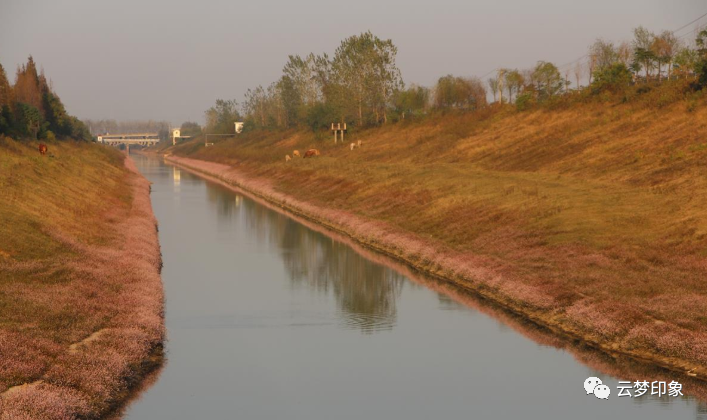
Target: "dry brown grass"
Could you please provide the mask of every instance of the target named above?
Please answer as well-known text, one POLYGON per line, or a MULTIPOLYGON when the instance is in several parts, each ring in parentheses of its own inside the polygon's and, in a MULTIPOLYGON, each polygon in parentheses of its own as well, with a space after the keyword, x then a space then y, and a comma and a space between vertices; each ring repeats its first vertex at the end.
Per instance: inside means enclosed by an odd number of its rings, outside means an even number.
POLYGON ((173 148, 173 154, 233 165, 243 179, 262 180, 276 192, 311 205, 382 225, 434 247, 442 268, 445 261, 473 261, 473 266, 494 273, 485 278, 477 272, 476 282, 516 302, 543 313, 552 320, 595 341, 635 351, 678 358, 707 366, 707 243, 707 180, 703 174, 707 151, 707 110, 702 99, 689 109, 682 100, 667 105, 649 106, 644 102, 615 103, 589 102, 551 110, 543 109, 520 113, 508 108, 467 115, 451 115, 360 132, 347 136, 347 142, 363 140, 363 148, 354 150, 303 132, 252 133, 204 149, 196 141, 173 148), (320 158, 283 163, 282 155, 314 146, 323 151, 320 158))
POLYGON ((130 386, 145 369, 155 351, 159 351, 163 339, 162 290, 159 272, 161 262, 154 219, 149 199, 149 183, 136 173, 131 161, 124 165, 122 154, 96 145, 63 142, 48 145, 53 157, 39 155, 34 144, 24 144, 0 137, 0 247, 3 251, 0 261, 0 419, 48 419, 97 418, 117 404, 130 386))

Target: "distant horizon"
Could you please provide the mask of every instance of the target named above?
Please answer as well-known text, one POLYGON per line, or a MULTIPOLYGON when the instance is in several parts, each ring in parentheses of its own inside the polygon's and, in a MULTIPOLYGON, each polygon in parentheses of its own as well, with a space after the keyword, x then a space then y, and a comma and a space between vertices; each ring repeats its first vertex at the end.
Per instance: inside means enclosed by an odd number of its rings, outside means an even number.
MULTIPOLYGON (((686 0, 673 5, 656 0, 625 0, 619 5, 607 0, 569 5, 558 0, 542 0, 531 5, 519 0, 500 5, 488 0, 461 5, 449 0, 428 3, 360 1, 354 8, 317 0, 294 4, 265 3, 237 4, 223 0, 196 2, 151 1, 146 4, 132 0, 114 4, 86 4, 75 0, 63 2, 0 0, 0 61, 13 83, 15 70, 30 54, 45 72, 70 113, 82 119, 110 119, 118 121, 165 121, 175 128, 185 121, 204 122, 204 111, 218 99, 234 99, 242 104, 245 90, 277 80, 289 54, 332 54, 343 38, 370 30, 381 38, 392 40, 398 48, 397 63, 406 84, 431 86, 443 75, 489 77, 488 72, 499 67, 526 69, 542 59, 561 66, 585 54, 590 43, 599 38, 615 42, 629 41, 633 28, 642 25, 655 32, 677 29, 707 12, 707 5, 697 0, 686 0)), ((681 30, 680 35, 687 34, 707 18, 681 30)))

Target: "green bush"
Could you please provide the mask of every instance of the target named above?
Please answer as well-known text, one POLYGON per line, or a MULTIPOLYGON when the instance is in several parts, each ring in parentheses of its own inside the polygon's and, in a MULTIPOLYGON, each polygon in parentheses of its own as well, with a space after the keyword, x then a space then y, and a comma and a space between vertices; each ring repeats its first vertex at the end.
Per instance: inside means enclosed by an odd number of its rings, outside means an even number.
POLYGON ((592 89, 594 93, 598 93, 606 91, 618 92, 629 86, 632 80, 632 74, 625 64, 621 63, 614 63, 613 65, 604 67, 594 72, 594 79, 592 83, 592 89))
POLYGON ((330 127, 331 123, 338 119, 332 106, 322 103, 318 103, 309 109, 306 120, 309 127, 314 131, 330 127))
POLYGON ((517 110, 522 111, 526 110, 533 106, 535 102, 533 95, 529 93, 523 93, 516 98, 516 106, 517 110))

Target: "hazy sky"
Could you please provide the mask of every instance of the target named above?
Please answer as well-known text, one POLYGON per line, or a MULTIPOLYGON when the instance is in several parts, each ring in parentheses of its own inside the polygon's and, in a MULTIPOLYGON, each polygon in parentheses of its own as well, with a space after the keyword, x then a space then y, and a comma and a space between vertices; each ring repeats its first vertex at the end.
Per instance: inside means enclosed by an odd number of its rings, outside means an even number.
POLYGON ((82 118, 147 119, 167 120, 175 124, 188 120, 203 122, 203 113, 217 98, 242 100, 245 89, 277 80, 289 54, 332 53, 344 37, 370 30, 381 38, 392 38, 399 50, 397 62, 406 83, 431 85, 442 75, 480 76, 497 67, 530 67, 541 59, 561 65, 586 53, 587 46, 598 37, 617 41, 631 39, 631 29, 641 24, 655 31, 676 29, 707 12, 707 0, 480 0, 476 1, 430 0, 350 0, 346 2, 317 0, 280 1, 264 0, 239 1, 227 0, 115 0, 0 0, 0 61, 12 79, 16 68, 30 53, 45 70, 70 113, 82 118))

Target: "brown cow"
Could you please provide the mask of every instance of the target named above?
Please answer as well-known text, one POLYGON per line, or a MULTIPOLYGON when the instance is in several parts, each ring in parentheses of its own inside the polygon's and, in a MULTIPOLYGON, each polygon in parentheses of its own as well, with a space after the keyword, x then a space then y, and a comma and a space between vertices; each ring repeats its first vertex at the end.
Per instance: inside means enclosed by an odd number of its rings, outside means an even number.
POLYGON ((293 157, 301 157, 300 154, 301 153, 297 150, 294 150, 293 153, 293 157))
POLYGON ((41 155, 46 155, 46 154, 48 150, 47 146, 44 144, 39 144, 38 148, 41 155))
POLYGON ((303 158, 311 157, 320 155, 320 152, 316 149, 309 149, 305 154, 303 158))

